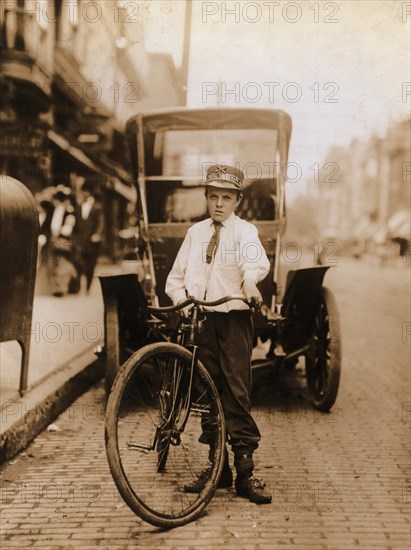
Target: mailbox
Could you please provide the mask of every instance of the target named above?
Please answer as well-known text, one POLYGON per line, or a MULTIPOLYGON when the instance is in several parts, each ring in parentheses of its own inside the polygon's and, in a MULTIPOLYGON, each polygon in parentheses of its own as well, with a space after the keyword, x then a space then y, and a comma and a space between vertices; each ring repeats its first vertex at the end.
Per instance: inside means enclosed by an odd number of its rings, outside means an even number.
POLYGON ((27 387, 28 370, 34 291, 35 284, 39 226, 37 208, 34 198, 30 192, 20 181, 5 175, 0 175, 0 326, 0 341, 18 340, 22 351, 19 393, 23 395, 27 387))

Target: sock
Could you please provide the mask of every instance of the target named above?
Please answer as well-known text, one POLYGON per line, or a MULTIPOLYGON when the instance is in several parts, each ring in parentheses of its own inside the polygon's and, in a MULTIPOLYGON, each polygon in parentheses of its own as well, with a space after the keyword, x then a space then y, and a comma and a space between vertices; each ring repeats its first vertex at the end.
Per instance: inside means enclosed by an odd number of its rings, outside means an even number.
POLYGON ((252 476, 253 470, 251 469, 247 469, 237 473, 237 476, 239 480, 243 480, 244 479, 252 476))

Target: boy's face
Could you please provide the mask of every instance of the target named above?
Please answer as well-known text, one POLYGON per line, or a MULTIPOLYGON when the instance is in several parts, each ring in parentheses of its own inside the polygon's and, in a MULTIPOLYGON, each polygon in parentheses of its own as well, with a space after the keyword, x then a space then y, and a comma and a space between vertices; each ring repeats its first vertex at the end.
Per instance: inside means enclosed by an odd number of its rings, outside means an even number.
POLYGON ((237 199, 237 192, 235 191, 213 188, 211 187, 207 189, 206 194, 207 205, 210 216, 216 221, 223 222, 229 218, 241 201, 241 196, 237 199))

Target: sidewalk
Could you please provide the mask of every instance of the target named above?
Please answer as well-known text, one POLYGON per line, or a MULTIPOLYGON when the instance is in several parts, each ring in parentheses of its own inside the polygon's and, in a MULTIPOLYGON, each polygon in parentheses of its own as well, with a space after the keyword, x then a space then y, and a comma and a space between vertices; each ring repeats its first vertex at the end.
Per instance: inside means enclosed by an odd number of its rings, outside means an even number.
POLYGON ((1 416, 0 445, 1 461, 6 460, 21 450, 92 384, 104 375, 104 359, 98 360, 94 352, 97 346, 102 346, 104 339, 104 306, 98 276, 121 272, 120 267, 101 263, 96 270, 96 275, 89 294, 70 295, 59 298, 40 294, 37 287, 34 302, 27 393, 21 398, 18 392, 21 363, 21 350, 17 341, 0 343, 0 364, 1 416))

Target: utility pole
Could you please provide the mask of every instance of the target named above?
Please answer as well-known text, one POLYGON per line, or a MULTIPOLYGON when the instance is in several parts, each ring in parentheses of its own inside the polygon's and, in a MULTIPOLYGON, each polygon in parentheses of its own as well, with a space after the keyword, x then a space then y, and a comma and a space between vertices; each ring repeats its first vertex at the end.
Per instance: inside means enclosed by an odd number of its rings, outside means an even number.
POLYGON ((190 53, 190 38, 191 30, 192 8, 192 0, 186 0, 185 20, 184 33, 183 53, 182 66, 183 92, 184 90, 184 104, 187 105, 188 78, 189 63, 190 53))

